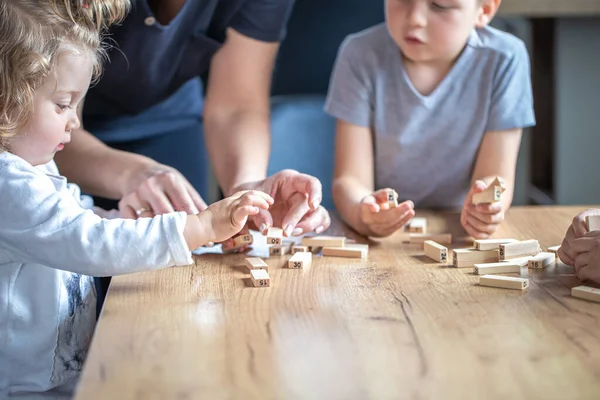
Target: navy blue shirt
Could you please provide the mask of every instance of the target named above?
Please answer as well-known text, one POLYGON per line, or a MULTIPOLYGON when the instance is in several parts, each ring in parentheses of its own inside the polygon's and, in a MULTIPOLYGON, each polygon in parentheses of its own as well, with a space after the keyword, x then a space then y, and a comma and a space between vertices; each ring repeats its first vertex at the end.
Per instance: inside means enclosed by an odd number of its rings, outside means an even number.
POLYGON ((84 127, 104 141, 130 140, 159 134, 163 131, 177 129, 177 124, 185 124, 192 120, 198 121, 202 112, 202 87, 199 77, 207 72, 212 57, 225 40, 227 28, 231 28, 244 35, 257 40, 268 42, 281 41, 285 34, 285 27, 295 0, 187 0, 175 18, 166 26, 161 25, 155 18, 146 0, 135 0, 133 9, 121 26, 112 29, 109 43, 116 45, 109 50, 110 62, 106 64, 101 81, 91 88, 86 97, 83 113, 84 127))

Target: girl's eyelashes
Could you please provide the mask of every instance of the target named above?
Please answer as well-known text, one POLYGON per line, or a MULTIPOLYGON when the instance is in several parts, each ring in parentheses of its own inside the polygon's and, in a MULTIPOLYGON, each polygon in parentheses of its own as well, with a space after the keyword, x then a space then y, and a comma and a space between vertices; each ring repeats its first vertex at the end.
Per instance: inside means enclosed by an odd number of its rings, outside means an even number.
POLYGON ((71 109, 71 106, 70 105, 60 104, 56 104, 58 108, 62 111, 64 111, 68 109, 71 109))

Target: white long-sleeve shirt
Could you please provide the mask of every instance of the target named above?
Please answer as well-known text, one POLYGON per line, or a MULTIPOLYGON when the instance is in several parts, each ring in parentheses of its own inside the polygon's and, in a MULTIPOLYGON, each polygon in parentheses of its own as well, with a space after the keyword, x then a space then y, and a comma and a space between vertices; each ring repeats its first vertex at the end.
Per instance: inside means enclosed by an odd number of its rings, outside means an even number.
POLYGON ((193 263, 190 252, 183 236, 183 231, 187 217, 185 213, 174 213, 136 220, 116 219, 103 219, 82 205, 80 190, 60 176, 53 161, 46 166, 34 167, 12 153, 4 152, 0 154, 0 399, 9 398, 45 399, 70 397, 85 358, 96 320, 96 296, 92 276, 111 276, 193 263))

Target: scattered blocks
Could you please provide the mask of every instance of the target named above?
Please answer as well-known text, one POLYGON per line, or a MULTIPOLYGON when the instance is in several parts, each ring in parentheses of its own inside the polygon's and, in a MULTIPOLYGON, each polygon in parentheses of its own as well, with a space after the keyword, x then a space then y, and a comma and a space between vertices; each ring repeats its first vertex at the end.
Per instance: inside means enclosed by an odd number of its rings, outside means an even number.
POLYGON ((475 264, 474 267, 473 273, 477 275, 491 275, 496 274, 517 273, 521 274, 523 267, 517 264, 508 262, 499 262, 497 263, 491 263, 475 264))
POLYGON ((251 276, 251 280, 254 286, 257 287, 270 287, 270 278, 267 271, 263 269, 256 269, 250 271, 251 276))
POLYGON ((486 263, 495 262, 499 261, 499 250, 490 250, 480 251, 473 249, 455 249, 453 252, 453 266, 459 268, 473 267, 477 263, 486 263))
POLYGON ((267 244, 270 245, 281 245, 282 243, 283 231, 281 228, 276 228, 272 227, 268 229, 267 234, 267 244))
POLYGON ((528 267, 531 268, 539 269, 547 267, 556 262, 556 257, 555 253, 547 252, 542 252, 531 258, 528 262, 528 267))
POLYGON ((539 244, 537 240, 527 240, 513 243, 503 244, 499 245, 499 260, 502 261, 511 259, 529 256, 534 256, 540 252, 539 244))
POLYGON ((490 203, 499 202, 502 194, 506 189, 503 182, 497 177, 488 187, 485 191, 473 195, 472 204, 490 203))
POLYGON ((310 247, 344 247, 346 243, 346 237, 322 236, 312 236, 310 237, 303 237, 301 243, 302 245, 310 247))
POLYGON ((312 253, 308 252, 298 252, 291 257, 288 262, 288 268, 296 269, 308 267, 312 264, 312 253))
POLYGON ((404 230, 405 232, 414 233, 419 233, 423 234, 427 233, 427 222, 426 218, 420 218, 414 217, 410 222, 405 225, 404 230))
POLYGON ((451 244, 452 240, 452 235, 448 233, 446 234, 409 234, 409 242, 412 244, 421 244, 429 240, 436 242, 440 244, 451 244))
POLYGON ((580 286, 572 288, 571 293, 572 296, 578 298, 600 303, 600 289, 595 288, 587 286, 580 286))
POLYGON ((514 243, 518 241, 515 239, 484 239, 480 240, 474 240, 476 250, 488 250, 499 249, 499 245, 503 244, 514 243))
POLYGON ((356 244, 350 244, 344 247, 322 247, 322 255, 325 256, 341 257, 352 258, 365 258, 368 253, 368 245, 356 244))
POLYGON ((505 276, 489 275, 485 275, 480 277, 479 285, 484 286, 509 289, 522 290, 529 286, 529 280, 526 278, 509 277, 505 276))
POLYGON ((250 271, 255 270, 263 270, 267 271, 268 270, 268 266, 265 261, 258 257, 251 257, 245 259, 245 263, 246 265, 250 271))
POLYGON ((425 255, 430 258, 441 263, 446 263, 448 260, 448 249, 432 240, 426 240, 424 243, 424 247, 425 255))

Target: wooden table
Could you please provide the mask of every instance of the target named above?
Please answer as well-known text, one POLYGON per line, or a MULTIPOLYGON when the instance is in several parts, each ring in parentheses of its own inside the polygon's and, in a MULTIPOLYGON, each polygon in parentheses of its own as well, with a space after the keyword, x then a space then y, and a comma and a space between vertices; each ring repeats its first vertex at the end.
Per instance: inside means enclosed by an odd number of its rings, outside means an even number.
POLYGON ((508 15, 516 15, 534 17, 550 17, 573 16, 600 15, 600 0, 503 0, 499 10, 501 14, 508 15))
MULTIPOLYGON (((434 399, 600 399, 600 305, 570 297, 570 288, 580 284, 570 267, 563 264, 543 270, 530 271, 530 288, 524 292, 477 286, 478 278, 468 269, 445 268, 424 258, 422 248, 401 243, 400 235, 371 244, 368 259, 315 258, 311 269, 293 270, 281 268, 287 258, 276 257, 269 260, 272 288, 251 288, 242 255, 209 255, 196 258, 196 265, 114 278, 78 390, 78 399, 434 399)), ((510 211, 498 237, 537 238, 543 247, 559 244, 573 216, 583 208, 516 208, 510 211)), ((430 230, 460 232, 457 214, 427 214, 430 230)), ((342 225, 338 223, 332 233, 339 233, 342 225)))

